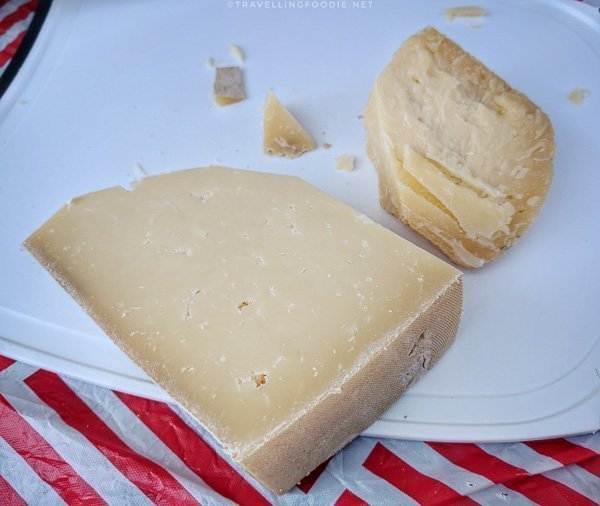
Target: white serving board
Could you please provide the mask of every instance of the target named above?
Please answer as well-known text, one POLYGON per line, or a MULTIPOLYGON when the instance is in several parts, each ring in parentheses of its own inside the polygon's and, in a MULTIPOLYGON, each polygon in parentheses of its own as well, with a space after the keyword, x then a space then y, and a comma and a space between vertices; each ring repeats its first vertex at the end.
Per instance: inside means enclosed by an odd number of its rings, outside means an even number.
POLYGON ((445 20, 442 11, 461 2, 371 1, 362 8, 324 7, 287 8, 283 1, 258 8, 258 2, 192 1, 55 0, 41 33, 17 77, 0 102, 0 354, 104 386, 163 400, 170 400, 102 332, 21 246, 22 241, 70 197, 117 184, 128 185, 137 162, 150 174, 216 163, 300 176, 440 257, 432 246, 379 208, 375 173, 364 152, 363 124, 359 119, 376 76, 405 38, 426 25, 434 25, 466 48, 547 111, 554 124, 557 146, 554 185, 538 220, 517 245, 497 261, 477 271, 465 272, 465 312, 456 342, 436 367, 364 434, 430 440, 465 441, 523 440, 592 431, 600 428, 600 333, 597 321, 600 311, 600 17, 595 10, 572 1, 476 1, 491 13, 482 20, 445 20), (267 89, 273 88, 318 141, 333 144, 292 161, 265 157, 261 151, 261 108, 267 89), (210 56, 219 64, 236 64, 228 50, 229 43, 241 44, 248 57, 243 65, 249 100, 222 109, 211 100, 212 71, 204 62, 210 56), (357 171, 350 173, 335 171, 335 157, 343 152, 357 156, 357 171), (578 107, 566 99, 575 87, 589 88, 591 95, 578 107))

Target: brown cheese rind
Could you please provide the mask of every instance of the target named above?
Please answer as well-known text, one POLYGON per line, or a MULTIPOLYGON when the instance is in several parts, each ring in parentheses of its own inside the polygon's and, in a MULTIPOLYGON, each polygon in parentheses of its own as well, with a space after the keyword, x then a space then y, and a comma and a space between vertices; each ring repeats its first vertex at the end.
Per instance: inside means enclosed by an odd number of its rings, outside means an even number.
POLYGON ((494 259, 513 244, 532 223, 545 199, 552 179, 552 160, 555 148, 552 127, 546 115, 524 95, 513 88, 456 44, 432 28, 428 28, 407 39, 378 78, 367 105, 365 121, 368 154, 378 172, 382 206, 434 243, 455 262, 465 267, 478 267, 494 259))
POLYGON ((227 105, 235 103, 245 99, 245 90, 242 71, 239 67, 217 67, 213 88, 214 100, 220 105, 227 105))
POLYGON ((463 296, 462 279, 458 279, 426 309, 384 349, 380 350, 343 388, 343 395, 330 395, 306 415, 246 458, 240 463, 257 478, 278 494, 287 491, 321 463, 332 456, 377 420, 407 389, 435 364, 452 343, 460 321, 463 296))

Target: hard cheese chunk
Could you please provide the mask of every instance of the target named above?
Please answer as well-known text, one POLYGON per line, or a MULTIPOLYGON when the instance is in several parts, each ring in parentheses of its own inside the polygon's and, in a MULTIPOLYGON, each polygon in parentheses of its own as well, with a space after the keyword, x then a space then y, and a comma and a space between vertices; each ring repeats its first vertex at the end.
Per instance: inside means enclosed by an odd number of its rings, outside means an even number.
POLYGON ((377 419, 408 385, 433 365, 453 339, 459 320, 463 296, 460 272, 296 177, 212 167, 143 178, 128 191, 118 186, 76 198, 61 209, 27 240, 25 245, 128 355, 215 436, 238 463, 278 494, 285 491, 377 419))
POLYGON ((378 78, 368 102, 365 118, 368 153, 379 173, 381 205, 441 248, 453 260, 464 267, 478 267, 495 258, 514 243, 534 220, 547 194, 552 177, 552 159, 554 152, 553 130, 547 116, 526 97, 514 89, 453 42, 432 28, 427 28, 407 40, 378 78))
POLYGON ((270 90, 267 97, 264 107, 263 142, 263 148, 265 153, 278 156, 284 156, 290 158, 295 158, 303 154, 316 148, 314 141, 300 124, 270 90))
POLYGON ((214 100, 220 105, 227 105, 235 103, 245 99, 245 91, 242 70, 238 67, 222 67, 216 69, 215 79, 213 87, 214 100))

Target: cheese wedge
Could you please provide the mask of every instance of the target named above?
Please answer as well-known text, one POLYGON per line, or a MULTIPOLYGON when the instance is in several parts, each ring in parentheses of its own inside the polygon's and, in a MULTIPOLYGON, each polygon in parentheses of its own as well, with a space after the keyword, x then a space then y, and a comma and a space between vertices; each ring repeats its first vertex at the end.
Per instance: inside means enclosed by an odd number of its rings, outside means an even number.
POLYGON ((266 100, 264 107, 263 140, 263 149, 266 154, 291 158, 295 158, 303 154, 316 148, 314 141, 306 131, 294 117, 277 98, 273 92, 269 91, 266 100))
POLYGON ((135 183, 130 191, 118 186, 73 199, 28 238, 24 245, 135 362, 211 432, 233 459, 276 493, 283 493, 374 422, 401 393, 436 361, 453 340, 459 321, 462 302, 462 276, 458 270, 371 221, 365 216, 297 178, 217 167, 209 167, 147 177, 135 183))
POLYGON ((514 89, 453 42, 431 27, 407 39, 378 78, 369 99, 365 115, 367 152, 378 172, 381 204, 386 210, 395 215, 435 244, 456 263, 469 268, 478 267, 500 255, 520 237, 536 217, 546 197, 552 178, 552 160, 554 152, 553 129, 546 115, 526 97, 514 89))

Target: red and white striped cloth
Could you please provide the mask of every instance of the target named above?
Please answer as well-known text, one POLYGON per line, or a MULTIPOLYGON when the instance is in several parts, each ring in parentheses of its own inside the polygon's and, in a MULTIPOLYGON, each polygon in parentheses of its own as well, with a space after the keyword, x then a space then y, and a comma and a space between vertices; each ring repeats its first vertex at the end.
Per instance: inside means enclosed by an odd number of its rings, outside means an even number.
MULTIPOLYGON (((530 443, 494 444, 454 444, 415 442, 360 437, 303 480, 300 485, 282 497, 275 496, 234 465, 202 428, 177 407, 113 391, 70 379, 0 356, 0 506, 72 504, 182 504, 224 505, 236 503, 244 505, 331 505, 493 504, 591 505, 600 503, 600 434, 530 443)), ((0 74, 4 71, 17 49, 33 16, 39 0, 12 0, 0 3, 0 74)))
POLYGON ((0 356, 0 505, 38 504, 189 504, 222 505, 236 503, 246 505, 330 505, 496 504, 591 505, 600 502, 600 434, 526 443, 486 444, 431 443, 360 437, 316 470, 286 495, 278 498, 233 464, 204 430, 178 407, 117 392, 71 379, 0 356))
POLYGON ((36 10, 39 0, 14 0, 4 1, 0 0, 0 75, 2 74, 15 54, 24 36, 36 10))

